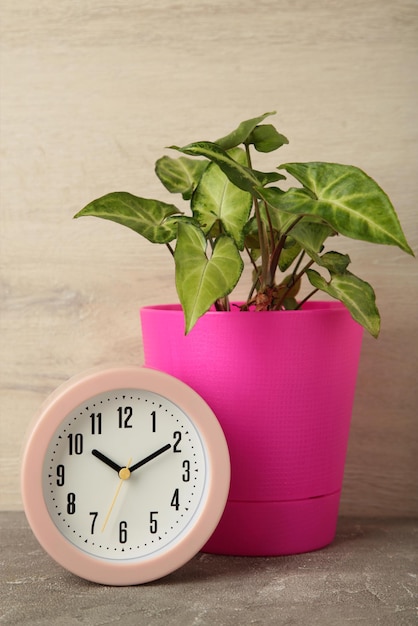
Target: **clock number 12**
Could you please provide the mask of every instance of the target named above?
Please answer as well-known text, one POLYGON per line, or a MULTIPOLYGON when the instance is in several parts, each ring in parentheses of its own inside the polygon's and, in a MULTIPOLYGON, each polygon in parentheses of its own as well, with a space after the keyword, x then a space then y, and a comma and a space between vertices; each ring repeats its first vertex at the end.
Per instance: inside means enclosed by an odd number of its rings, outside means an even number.
POLYGON ((128 406, 124 406, 126 407, 119 407, 118 410, 118 416, 119 420, 118 424, 120 429, 125 428, 132 428, 132 424, 129 423, 133 413, 132 407, 128 406))

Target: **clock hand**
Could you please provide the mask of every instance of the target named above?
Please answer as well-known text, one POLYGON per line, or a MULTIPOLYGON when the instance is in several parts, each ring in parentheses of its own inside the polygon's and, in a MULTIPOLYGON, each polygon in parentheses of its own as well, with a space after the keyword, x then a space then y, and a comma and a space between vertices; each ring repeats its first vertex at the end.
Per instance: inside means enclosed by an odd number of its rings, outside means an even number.
POLYGON ((106 464, 117 472, 119 473, 122 468, 123 467, 117 464, 102 453, 99 451, 93 448, 92 452, 93 456, 94 456, 105 463, 106 464))
POLYGON ((162 447, 151 454, 130 467, 130 471, 131 473, 144 465, 160 455, 171 448, 171 444, 167 444, 162 447))
POLYGON ((104 532, 106 526, 109 518, 114 506, 120 491, 122 485, 125 480, 129 479, 130 475, 130 471, 129 466, 133 458, 130 458, 126 466, 120 469, 119 474, 120 480, 113 499, 108 511, 100 532, 104 532))

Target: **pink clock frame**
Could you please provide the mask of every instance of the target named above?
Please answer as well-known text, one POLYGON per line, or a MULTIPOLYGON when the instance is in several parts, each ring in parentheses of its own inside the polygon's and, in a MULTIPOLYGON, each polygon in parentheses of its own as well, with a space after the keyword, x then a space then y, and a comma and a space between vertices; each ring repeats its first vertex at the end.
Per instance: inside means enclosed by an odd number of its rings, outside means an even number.
POLYGON ((230 481, 230 464, 228 448, 221 426, 207 403, 189 386, 168 374, 144 367, 128 366, 117 366, 109 368, 88 370, 72 378, 55 390, 41 407, 31 423, 24 443, 21 467, 21 490, 26 517, 33 532, 41 545, 52 558, 67 570, 78 576, 101 584, 122 586, 139 584, 160 578, 178 569, 199 552, 215 530, 226 504, 230 481), (92 556, 80 550, 61 534, 49 516, 43 493, 42 476, 44 460, 48 445, 60 423, 74 408, 97 394, 119 388, 129 388, 146 389, 167 398, 183 410, 193 421, 203 441, 208 461, 208 480, 206 500, 196 520, 180 540, 161 553, 136 560, 121 563, 92 556))

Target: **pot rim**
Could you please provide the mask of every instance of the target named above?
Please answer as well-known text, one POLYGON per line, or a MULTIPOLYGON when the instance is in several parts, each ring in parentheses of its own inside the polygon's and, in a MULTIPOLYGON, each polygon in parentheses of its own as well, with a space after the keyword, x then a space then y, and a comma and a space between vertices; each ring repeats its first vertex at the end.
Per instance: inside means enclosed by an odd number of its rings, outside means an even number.
MULTIPOLYGON (((335 300, 318 300, 314 301, 309 301, 304 304, 301 309, 296 310, 262 311, 262 312, 253 310, 245 311, 240 311, 239 306, 243 304, 243 301, 231 301, 231 311, 216 311, 213 307, 202 316, 218 316, 227 313, 244 313, 248 315, 260 314, 260 313, 272 315, 289 315, 297 313, 298 315, 302 314, 309 314, 334 311, 338 312, 343 311, 349 312, 347 308, 342 302, 335 300)), ((140 311, 148 311, 163 312, 174 315, 179 314, 184 315, 181 304, 177 303, 167 303, 163 304, 147 305, 140 307, 140 311)))

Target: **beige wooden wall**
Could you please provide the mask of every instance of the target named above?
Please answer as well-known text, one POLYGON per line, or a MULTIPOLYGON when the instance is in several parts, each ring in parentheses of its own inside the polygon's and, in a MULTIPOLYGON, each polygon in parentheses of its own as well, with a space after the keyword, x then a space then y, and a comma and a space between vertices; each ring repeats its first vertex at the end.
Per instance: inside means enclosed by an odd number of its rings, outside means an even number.
MULTIPOLYGON (((165 249, 155 249, 133 233, 107 222, 92 219, 72 220, 72 215, 94 197, 115 189, 165 199, 152 167, 167 145, 220 137, 242 120, 277 108, 276 124, 291 142, 273 162, 323 160, 357 164, 378 180, 393 200, 411 244, 418 251, 417 220, 418 0, 256 0, 141 0, 6 0, 1 7, 1 272, 0 509, 20 509, 19 456, 22 438, 29 420, 47 394, 61 382, 83 369, 113 361, 142 364, 142 351, 137 309, 142 305, 175 300, 172 263, 165 249)), ((365 337, 342 502, 343 514, 409 515, 418 514, 417 476, 418 436, 417 428, 418 262, 394 249, 347 242, 355 272, 374 284, 384 323, 379 341, 365 337)))

